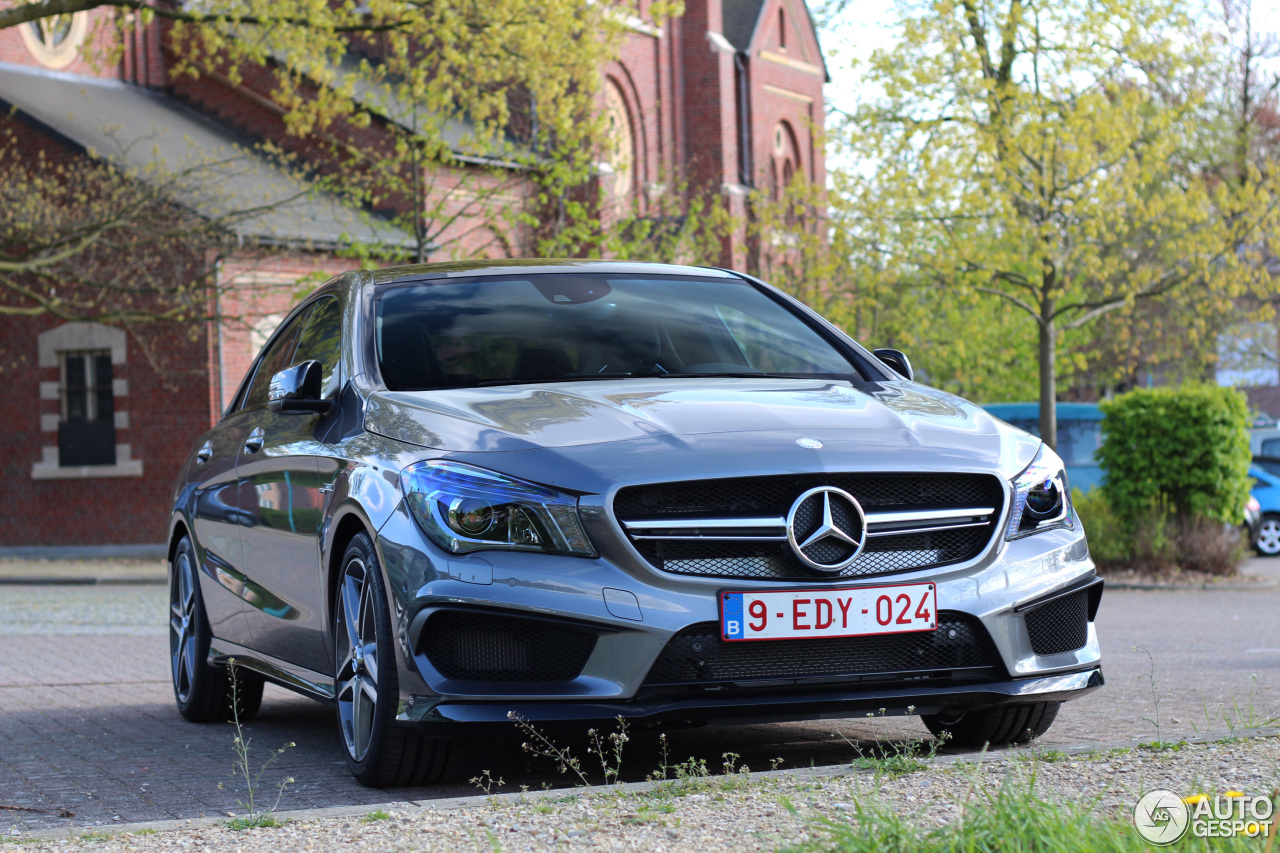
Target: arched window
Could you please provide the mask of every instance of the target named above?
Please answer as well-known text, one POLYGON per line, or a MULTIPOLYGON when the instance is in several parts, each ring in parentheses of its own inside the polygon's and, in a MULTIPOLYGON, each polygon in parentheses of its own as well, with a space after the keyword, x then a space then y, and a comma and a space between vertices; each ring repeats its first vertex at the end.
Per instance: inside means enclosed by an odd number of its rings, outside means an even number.
POLYGON ((620 205, 635 197, 638 155, 635 132, 631 115, 621 87, 610 77, 605 84, 605 105, 609 150, 608 162, 615 172, 611 190, 612 200, 620 205))
POLYGON ((86 13, 52 15, 19 26, 22 38, 28 50, 41 65, 53 69, 61 69, 71 64, 78 55, 86 34, 88 17, 86 13))

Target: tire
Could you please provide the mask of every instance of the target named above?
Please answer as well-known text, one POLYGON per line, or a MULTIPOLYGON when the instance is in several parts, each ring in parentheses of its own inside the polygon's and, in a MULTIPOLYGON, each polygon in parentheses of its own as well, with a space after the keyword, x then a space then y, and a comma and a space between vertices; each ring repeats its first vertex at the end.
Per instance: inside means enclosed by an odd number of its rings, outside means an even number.
POLYGON ((948 744, 964 747, 1003 746, 1010 744, 1027 742, 1043 735, 1056 719, 1061 703, 1055 702, 1002 705, 989 708, 941 713, 937 715, 923 715, 922 720, 931 733, 940 738, 946 733, 948 744))
POLYGON ((225 668, 208 664, 208 656, 212 636, 202 599, 193 547, 189 538, 184 537, 177 546, 169 570, 171 676, 178 710, 189 721, 202 723, 227 721, 237 717, 242 722, 254 716, 260 708, 263 689, 263 679, 240 668, 230 672, 225 668), (233 708, 233 695, 237 706, 233 708))
POLYGON ((376 553, 368 534, 360 533, 352 540, 344 555, 334 604, 333 631, 335 654, 335 690, 338 720, 348 766, 353 776, 364 785, 376 788, 418 785, 438 781, 446 770, 450 750, 448 740, 427 738, 410 728, 394 722, 399 699, 398 675, 386 591, 376 553))
POLYGON ((1271 557, 1280 556, 1280 514, 1268 513, 1262 517, 1258 535, 1253 545, 1259 555, 1271 557))

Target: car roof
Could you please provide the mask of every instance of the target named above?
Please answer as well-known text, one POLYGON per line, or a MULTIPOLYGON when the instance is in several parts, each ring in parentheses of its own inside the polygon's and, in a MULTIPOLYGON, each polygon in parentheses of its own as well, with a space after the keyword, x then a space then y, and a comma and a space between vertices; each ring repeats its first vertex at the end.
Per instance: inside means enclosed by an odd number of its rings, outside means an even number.
POLYGON ((597 273, 611 275, 669 275, 707 277, 731 279, 740 277, 734 273, 716 268, 654 263, 588 259, 515 259, 447 262, 443 263, 400 265, 370 271, 375 285, 406 281, 441 278, 533 274, 576 273, 597 273))

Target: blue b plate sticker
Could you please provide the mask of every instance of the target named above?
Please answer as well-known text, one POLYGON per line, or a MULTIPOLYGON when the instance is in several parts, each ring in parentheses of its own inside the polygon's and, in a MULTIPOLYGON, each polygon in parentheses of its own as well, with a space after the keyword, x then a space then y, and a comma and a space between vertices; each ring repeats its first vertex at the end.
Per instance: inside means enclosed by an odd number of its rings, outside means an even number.
POLYGON ((741 593, 727 593, 722 596, 723 607, 722 612, 722 628, 724 639, 743 639, 743 622, 742 618, 743 606, 743 597, 741 593))

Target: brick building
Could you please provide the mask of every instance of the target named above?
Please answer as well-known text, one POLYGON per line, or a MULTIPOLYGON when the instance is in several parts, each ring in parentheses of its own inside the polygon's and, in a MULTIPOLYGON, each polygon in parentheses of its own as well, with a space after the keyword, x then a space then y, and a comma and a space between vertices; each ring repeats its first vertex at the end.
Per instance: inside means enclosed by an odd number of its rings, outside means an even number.
MULTIPOLYGON (((164 542, 171 485, 195 438, 217 421, 264 338, 297 296, 297 279, 323 277, 351 265, 333 253, 354 235, 365 242, 409 244, 411 237, 392 225, 348 209, 335 199, 313 194, 235 225, 236 251, 206 259, 233 303, 224 313, 246 315, 246 323, 193 328, 151 323, 126 330, 102 324, 0 315, 0 353, 7 392, 0 403, 3 484, 0 488, 0 555, 18 548, 149 545, 164 542)), ((657 27, 644 23, 648 0, 641 1, 617 60, 603 68, 602 104, 617 141, 612 169, 604 169, 607 193, 640 210, 656 196, 670 191, 666 176, 683 173, 694 190, 716 190, 734 214, 745 214, 754 190, 767 192, 802 175, 820 187, 825 181, 822 140, 824 63, 811 18, 802 0, 688 0, 684 16, 657 27)), ((102 9, 0 32, 0 125, 25 153, 71 159, 91 151, 135 168, 157 163, 171 169, 194 155, 209 158, 255 141, 284 138, 281 114, 249 76, 238 83, 210 74, 196 80, 172 78, 159 24, 136 24, 118 62, 106 67, 84 61, 85 42, 113 29, 93 26, 116 11, 102 9)), ((216 214, 230 191, 272 202, 294 194, 298 178, 261 156, 239 156, 216 183, 225 196, 180 200, 197 210, 216 214)), ((448 236, 472 257, 526 255, 528 234, 461 216, 448 236)), ((745 269, 750 262, 747 245, 730 240, 721 263, 745 269)), ((518 200, 523 190, 516 179, 509 192, 518 200)))

